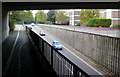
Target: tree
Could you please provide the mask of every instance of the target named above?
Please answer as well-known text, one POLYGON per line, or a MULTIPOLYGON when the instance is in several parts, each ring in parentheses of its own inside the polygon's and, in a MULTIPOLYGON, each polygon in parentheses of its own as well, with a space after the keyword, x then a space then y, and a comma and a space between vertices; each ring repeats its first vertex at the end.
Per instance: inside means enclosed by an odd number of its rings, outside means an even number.
POLYGON ((47 19, 47 15, 42 11, 38 11, 35 15, 35 19, 36 21, 41 23, 45 23, 45 22, 47 19))
POLYGON ((14 25, 20 21, 18 17, 19 15, 19 13, 15 11, 10 11, 9 14, 9 21, 10 31, 13 31, 14 29, 14 25))
POLYGON ((47 14, 47 20, 54 24, 55 24, 55 20, 56 16, 55 14, 55 10, 49 10, 47 14))
POLYGON ((14 25, 18 23, 24 24, 22 23, 27 23, 27 24, 32 22, 33 20, 33 16, 31 11, 10 11, 9 14, 9 24, 11 32, 13 29, 14 31, 14 25))
POLYGON ((65 15, 63 11, 58 11, 56 14, 56 21, 62 24, 63 23, 67 22, 68 20, 68 16, 65 15))
POLYGON ((90 18, 98 18, 99 16, 99 10, 97 9, 81 9, 80 14, 80 24, 83 24, 89 21, 90 18))
POLYGON ((19 16, 21 17, 19 17, 21 22, 23 22, 27 24, 31 24, 29 23, 33 22, 34 19, 31 11, 20 11, 19 16))

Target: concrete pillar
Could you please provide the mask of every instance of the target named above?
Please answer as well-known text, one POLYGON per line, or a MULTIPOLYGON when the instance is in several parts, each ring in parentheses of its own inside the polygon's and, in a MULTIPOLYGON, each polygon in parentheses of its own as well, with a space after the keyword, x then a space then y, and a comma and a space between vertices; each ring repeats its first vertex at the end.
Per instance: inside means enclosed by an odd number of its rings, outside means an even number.
POLYGON ((0 46, 2 43, 2 3, 0 1, 0 46))
POLYGON ((0 76, 2 77, 2 2, 0 2, 0 76))
POLYGON ((3 9, 2 12, 2 42, 6 40, 5 39, 9 36, 9 15, 7 10, 3 9))

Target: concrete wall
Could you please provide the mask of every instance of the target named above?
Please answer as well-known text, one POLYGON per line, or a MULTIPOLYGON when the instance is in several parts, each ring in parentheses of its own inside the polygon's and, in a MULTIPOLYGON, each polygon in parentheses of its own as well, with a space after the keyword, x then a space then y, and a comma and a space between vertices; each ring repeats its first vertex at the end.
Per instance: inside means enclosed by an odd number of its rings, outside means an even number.
POLYGON ((2 2, 0 2, 0 76, 2 76, 2 2))
MULTIPOLYGON (((2 18, 1 18, 2 17, 2 2, 0 1, 0 49, 1 49, 1 44, 2 44, 2 18)), ((0 53, 1 54, 1 52, 0 53)), ((1 51, 1 50, 0 50, 1 51)))
POLYGON ((9 18, 8 11, 7 10, 3 8, 2 13, 2 43, 9 35, 9 18))
POLYGON ((7 9, 2 7, 2 3, 0 3, 0 58, 1 56, 0 61, 0 76, 2 76, 2 44, 9 35, 9 18, 7 9), (1 16, 1 14, 2 14, 2 15, 1 16))
POLYGON ((88 57, 92 59, 97 63, 107 68, 117 75, 120 75, 120 58, 119 60, 120 53, 119 55, 120 49, 120 38, 116 38, 112 37, 104 36, 93 34, 83 32, 79 32, 65 29, 50 27, 51 26, 39 26, 41 27, 53 35, 60 39, 65 43, 70 46, 82 53, 88 57))
POLYGON ((0 24, 1 22, 0 27, 0 58, 1 56, 0 61, 0 76, 2 76, 2 44, 9 35, 9 18, 7 9, 6 9, 2 7, 2 3, 0 3, 0 12, 2 15, 0 17, 0 24))

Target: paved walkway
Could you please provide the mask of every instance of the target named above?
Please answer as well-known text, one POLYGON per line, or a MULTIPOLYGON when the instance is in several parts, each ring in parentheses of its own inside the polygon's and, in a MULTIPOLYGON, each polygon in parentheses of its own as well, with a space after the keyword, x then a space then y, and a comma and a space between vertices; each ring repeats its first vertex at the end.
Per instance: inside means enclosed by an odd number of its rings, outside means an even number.
POLYGON ((2 45, 2 60, 3 58, 2 63, 3 63, 2 66, 3 67, 2 70, 3 73, 2 74, 3 76, 1 77, 28 77, 26 76, 33 77, 38 77, 42 76, 47 77, 55 77, 57 76, 53 70, 46 61, 47 60, 43 59, 43 56, 42 55, 38 57, 36 54, 36 53, 28 38, 28 37, 25 32, 26 31, 13 31, 15 32, 11 32, 10 35, 2 45))

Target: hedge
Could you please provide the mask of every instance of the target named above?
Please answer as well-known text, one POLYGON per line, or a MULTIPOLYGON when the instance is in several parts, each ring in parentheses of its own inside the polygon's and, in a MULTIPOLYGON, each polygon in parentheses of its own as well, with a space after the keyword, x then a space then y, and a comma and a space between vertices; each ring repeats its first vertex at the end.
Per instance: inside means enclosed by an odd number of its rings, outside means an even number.
POLYGON ((90 19, 87 23, 85 23, 86 26, 93 27, 100 27, 98 26, 105 27, 109 27, 111 24, 111 19, 107 19, 103 18, 105 19, 101 18, 94 18, 90 19))
POLYGON ((50 21, 46 21, 45 24, 51 24, 51 22, 50 21))
POLYGON ((80 22, 75 22, 75 26, 80 26, 80 22))
POLYGON ((111 28, 120 28, 120 25, 116 25, 111 28))

